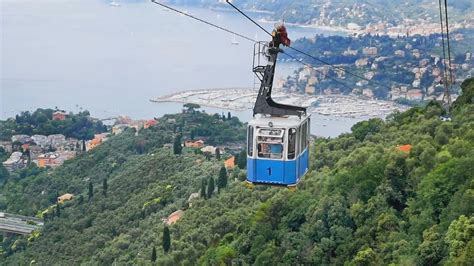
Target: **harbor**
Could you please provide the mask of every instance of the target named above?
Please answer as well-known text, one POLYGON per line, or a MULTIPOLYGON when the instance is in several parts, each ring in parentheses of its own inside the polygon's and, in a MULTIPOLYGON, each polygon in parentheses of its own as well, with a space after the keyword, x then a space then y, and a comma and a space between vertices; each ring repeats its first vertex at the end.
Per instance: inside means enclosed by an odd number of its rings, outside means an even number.
MULTIPOLYGON (((309 112, 325 116, 335 117, 358 118, 384 117, 395 111, 405 111, 408 107, 389 101, 370 99, 349 95, 313 95, 291 94, 276 89, 272 94, 274 101, 286 104, 307 107, 309 112)), ((157 97, 149 100, 152 102, 158 103, 162 102, 187 103, 197 104, 204 107, 209 107, 228 110, 239 111, 251 110, 258 92, 256 89, 246 88, 221 88, 217 89, 189 90, 157 97)))

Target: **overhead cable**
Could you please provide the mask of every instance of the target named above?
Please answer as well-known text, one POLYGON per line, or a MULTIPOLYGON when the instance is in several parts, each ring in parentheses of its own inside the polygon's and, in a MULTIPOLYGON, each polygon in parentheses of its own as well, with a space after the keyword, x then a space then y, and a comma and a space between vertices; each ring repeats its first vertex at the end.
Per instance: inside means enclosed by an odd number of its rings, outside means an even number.
POLYGON ((159 2, 155 1, 156 0, 151 0, 153 3, 161 6, 178 13, 184 15, 193 19, 221 30, 237 36, 247 40, 251 42, 257 42, 257 41, 251 38, 246 36, 227 29, 222 27, 215 24, 199 18, 187 13, 174 8, 159 2))

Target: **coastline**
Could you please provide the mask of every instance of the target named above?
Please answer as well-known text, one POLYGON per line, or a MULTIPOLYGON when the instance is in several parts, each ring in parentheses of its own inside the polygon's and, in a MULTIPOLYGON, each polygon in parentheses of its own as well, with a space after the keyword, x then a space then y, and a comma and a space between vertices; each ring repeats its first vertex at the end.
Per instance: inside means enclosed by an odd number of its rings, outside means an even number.
MULTIPOLYGON (((395 111, 404 111, 410 107, 389 101, 364 98, 351 95, 307 95, 286 93, 276 90, 273 96, 274 100, 281 103, 286 104, 307 107, 309 112, 325 116, 352 118, 383 117, 395 111)), ((179 103, 183 104, 188 103, 197 104, 204 107, 215 108, 240 112, 252 109, 257 94, 257 90, 246 88, 221 88, 217 89, 191 90, 169 94, 148 100, 154 103, 166 102, 179 103)))

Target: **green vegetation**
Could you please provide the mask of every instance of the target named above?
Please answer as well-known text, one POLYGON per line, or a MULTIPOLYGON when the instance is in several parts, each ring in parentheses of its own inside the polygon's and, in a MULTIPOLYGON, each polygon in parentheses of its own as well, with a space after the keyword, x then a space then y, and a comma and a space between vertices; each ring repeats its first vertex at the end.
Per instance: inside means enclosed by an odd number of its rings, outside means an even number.
POLYGON ((55 110, 51 109, 38 109, 32 113, 28 111, 22 113, 13 119, 9 119, 5 121, 0 121, 0 140, 10 140, 11 136, 16 134, 33 135, 37 134, 41 135, 62 134, 68 137, 79 139, 92 139, 96 133, 101 133, 107 130, 101 121, 91 118, 89 111, 83 111, 76 114, 71 113, 67 114, 65 120, 52 120, 52 117, 55 110))
MULTIPOLYGON (((439 118, 445 111, 437 102, 391 115, 386 121, 372 120, 354 125, 353 132, 334 139, 316 139, 311 148, 311 171, 303 180, 295 192, 280 188, 264 187, 248 188, 241 182, 229 177, 226 187, 205 198, 211 180, 223 180, 222 161, 210 159, 187 148, 178 156, 171 149, 162 148, 163 144, 172 143, 176 132, 188 137, 191 113, 169 116, 183 123, 183 128, 174 131, 173 123, 164 122, 138 133, 128 130, 51 172, 28 176, 20 180, 9 180, 3 189, 2 208, 12 212, 32 215, 55 204, 56 195, 68 192, 76 195, 74 199, 60 206, 60 217, 49 217, 40 235, 34 238, 4 236, 2 243, 2 264, 29 264, 34 260, 39 264, 91 264, 188 265, 256 264, 261 265, 333 264, 342 265, 434 265, 438 264, 473 265, 474 186, 474 105, 466 101, 455 105, 451 121, 442 122, 439 118), (166 228, 162 220, 178 209, 184 209, 184 216, 176 223, 166 228), (89 182, 95 184, 90 202, 79 200, 87 195, 89 182), (201 197, 190 206, 187 201, 190 194, 200 191, 201 197), (107 198, 100 191, 100 185, 106 177, 108 183, 107 198), (398 145, 412 144, 410 152, 399 151, 398 145), (139 152, 134 146, 144 140, 143 151, 139 152)), ((200 113, 199 117, 212 120, 222 127, 231 126, 231 121, 200 113)), ((472 95, 474 81, 470 80, 463 83, 464 95, 472 95)), ((237 135, 244 134, 244 127, 234 129, 237 135)), ((237 169, 228 172, 232 176, 245 170, 237 169)), ((215 135, 215 140, 235 137, 215 135)))

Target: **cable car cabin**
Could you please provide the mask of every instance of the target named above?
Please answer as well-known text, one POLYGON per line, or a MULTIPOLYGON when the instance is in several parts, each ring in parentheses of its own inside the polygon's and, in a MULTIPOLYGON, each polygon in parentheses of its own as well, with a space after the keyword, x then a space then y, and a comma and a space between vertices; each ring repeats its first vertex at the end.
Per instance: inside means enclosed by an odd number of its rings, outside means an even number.
POLYGON ((247 181, 254 184, 264 184, 290 186, 295 186, 308 170, 309 164, 309 146, 310 124, 310 117, 305 115, 300 118, 297 116, 292 116, 280 117, 259 115, 249 122, 247 134, 247 181))

